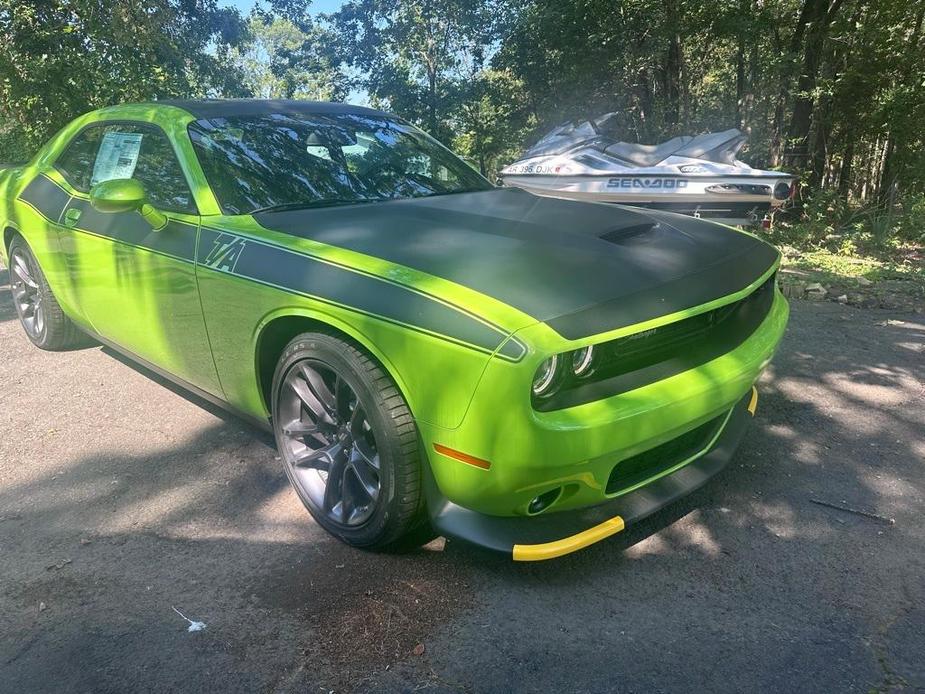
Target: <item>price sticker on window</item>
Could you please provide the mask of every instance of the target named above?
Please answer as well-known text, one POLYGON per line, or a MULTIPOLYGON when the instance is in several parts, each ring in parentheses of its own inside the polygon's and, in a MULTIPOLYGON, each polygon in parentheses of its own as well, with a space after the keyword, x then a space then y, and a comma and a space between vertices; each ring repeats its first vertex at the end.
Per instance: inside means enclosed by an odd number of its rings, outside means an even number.
POLYGON ((107 132, 104 136, 95 162, 91 182, 91 186, 104 181, 115 179, 127 179, 132 177, 136 167, 142 142, 143 134, 139 133, 107 132))

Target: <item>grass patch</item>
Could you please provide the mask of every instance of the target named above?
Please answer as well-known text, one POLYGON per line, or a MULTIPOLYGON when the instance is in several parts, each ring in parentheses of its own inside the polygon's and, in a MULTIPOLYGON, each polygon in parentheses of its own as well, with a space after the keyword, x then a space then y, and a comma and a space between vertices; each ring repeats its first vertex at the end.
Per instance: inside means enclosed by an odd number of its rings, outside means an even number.
POLYGON ((827 298, 836 299, 840 296, 848 297, 848 303, 859 306, 891 308, 915 311, 925 311, 925 258, 918 249, 903 249, 886 257, 866 255, 856 251, 850 254, 824 249, 801 250, 788 246, 782 246, 782 283, 821 284, 828 291, 827 298))
POLYGON ((807 251, 799 251, 792 248, 784 247, 784 255, 785 267, 812 272, 831 278, 848 279, 864 278, 870 281, 894 280, 925 284, 925 267, 920 260, 917 264, 912 258, 894 260, 884 260, 876 257, 860 255, 845 255, 822 249, 807 251))

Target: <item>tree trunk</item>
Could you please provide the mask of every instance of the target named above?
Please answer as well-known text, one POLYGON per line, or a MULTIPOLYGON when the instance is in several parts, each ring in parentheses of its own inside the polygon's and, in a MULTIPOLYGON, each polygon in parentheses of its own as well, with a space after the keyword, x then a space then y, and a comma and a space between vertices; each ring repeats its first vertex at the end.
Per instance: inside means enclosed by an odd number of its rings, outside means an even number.
MULTIPOLYGON (((891 129, 884 151, 882 168, 877 190, 878 202, 889 211, 895 203, 902 173, 902 161, 897 160, 907 149, 905 139, 901 133, 897 135, 896 130, 891 129)), ((910 37, 909 46, 914 48, 918 45, 925 16, 925 4, 921 4, 918 8, 914 20, 913 29, 910 37)), ((900 74, 900 80, 907 82, 913 77, 914 65, 914 59, 909 58, 900 74)))
POLYGON ((881 161, 881 168, 877 186, 877 199, 879 204, 889 211, 895 202, 897 183, 897 175, 895 169, 896 138, 893 132, 890 132, 887 137, 881 161))
POLYGON ((639 118, 641 126, 641 137, 649 138, 651 126, 650 126, 653 104, 652 92, 648 77, 644 70, 640 70, 638 77, 637 97, 639 106, 639 118))
POLYGON ((815 189, 823 187, 823 182, 828 153, 828 143, 831 133, 832 126, 831 119, 831 98, 823 98, 816 111, 816 121, 812 152, 810 159, 810 171, 809 184, 811 188, 815 189))
POLYGON ((847 142, 842 155, 842 160, 839 174, 838 189, 839 196, 847 199, 852 190, 851 186, 853 173, 852 169, 855 155, 855 137, 853 131, 849 130, 847 134, 847 142))
POLYGON ((437 126, 437 80, 436 71, 432 66, 428 66, 428 102, 427 106, 428 112, 428 120, 429 134, 433 137, 438 137, 437 126))
MULTIPOLYGON (((854 114, 842 112, 843 124, 839 143, 842 148, 842 158, 836 175, 838 195, 847 201, 849 197, 856 189, 853 185, 854 167, 856 156, 857 118, 854 114)), ((858 45, 861 47, 860 56, 863 61, 865 33, 859 30, 861 21, 868 9, 863 2, 857 5, 848 25, 849 40, 846 47, 835 49, 840 52, 839 69, 844 72, 849 70, 853 61, 857 60, 859 56, 858 45)))
POLYGON ((666 98, 667 102, 665 123, 676 128, 680 119, 680 112, 682 73, 682 52, 680 32, 680 15, 677 0, 666 0, 666 7, 667 19, 670 34, 666 60, 665 75, 666 98))
POLYGON ((805 18, 806 23, 805 42, 803 46, 801 68, 797 83, 797 95, 792 114, 788 132, 789 144, 787 157, 789 165, 798 168, 804 168, 808 155, 808 143, 812 120, 814 101, 814 91, 823 50, 835 7, 829 8, 829 0, 805 0, 801 19, 805 18))
POLYGON ((736 99, 735 122, 737 128, 744 129, 744 109, 746 73, 745 54, 745 42, 744 37, 740 35, 738 42, 736 53, 736 99))
POLYGON ((743 96, 743 105, 742 109, 743 115, 742 130, 750 135, 752 130, 752 124, 755 118, 754 112, 755 108, 756 92, 759 83, 760 57, 759 41, 752 41, 752 44, 749 57, 749 70, 745 93, 743 96))
MULTIPOLYGON (((827 168, 829 148, 829 143, 833 127, 833 98, 831 92, 824 92, 819 98, 813 116, 814 125, 813 130, 812 149, 809 162, 810 168, 809 186, 814 189, 826 187, 825 174, 827 168)), ((842 68, 845 57, 844 51, 839 47, 826 51, 821 70, 824 80, 830 84, 834 84, 842 68)))
POLYGON ((808 19, 807 14, 808 6, 804 3, 789 43, 789 47, 784 55, 784 42, 777 24, 773 25, 773 43, 776 53, 784 58, 778 80, 778 92, 775 102, 771 133, 770 163, 773 168, 781 165, 785 146, 783 133, 786 105, 787 105, 795 58, 802 44, 808 19))
POLYGON ((744 131, 749 108, 749 96, 748 77, 754 77, 756 54, 758 41, 746 29, 745 18, 751 15, 751 0, 740 0, 739 7, 739 19, 741 23, 738 33, 736 51, 736 104, 735 119, 736 127, 744 131), (746 44, 750 37, 752 49, 746 58, 746 44))

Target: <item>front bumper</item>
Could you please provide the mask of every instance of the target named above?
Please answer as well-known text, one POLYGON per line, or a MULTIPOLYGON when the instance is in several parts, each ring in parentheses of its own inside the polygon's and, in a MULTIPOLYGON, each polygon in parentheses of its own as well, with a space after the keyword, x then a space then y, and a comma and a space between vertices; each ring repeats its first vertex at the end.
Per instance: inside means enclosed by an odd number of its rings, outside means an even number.
MULTIPOLYGON (((769 315, 751 336, 734 349, 698 367, 612 397, 561 410, 542 412, 534 411, 529 400, 529 370, 502 360, 491 360, 460 427, 444 430, 418 422, 422 441, 430 463, 429 468, 440 494, 456 505, 489 516, 531 516, 531 505, 537 497, 561 489, 559 496, 543 513, 556 513, 597 506, 650 481, 624 471, 638 470, 637 461, 625 462, 684 436, 728 413, 758 379, 770 361, 787 326, 788 310, 786 301, 777 290, 769 315), (449 449, 482 462, 479 466, 446 454, 449 449)), ((651 477, 670 470, 666 466, 651 477)))
POLYGON ((431 478, 428 485, 428 506, 433 527, 443 535, 464 540, 486 548, 509 554, 517 561, 533 561, 549 559, 573 552, 622 531, 627 525, 646 517, 700 487, 725 467, 735 452, 757 404, 757 390, 753 387, 731 410, 720 433, 707 451, 674 471, 632 491, 595 506, 534 516, 519 516, 507 517, 486 515, 457 505, 442 496, 431 478))

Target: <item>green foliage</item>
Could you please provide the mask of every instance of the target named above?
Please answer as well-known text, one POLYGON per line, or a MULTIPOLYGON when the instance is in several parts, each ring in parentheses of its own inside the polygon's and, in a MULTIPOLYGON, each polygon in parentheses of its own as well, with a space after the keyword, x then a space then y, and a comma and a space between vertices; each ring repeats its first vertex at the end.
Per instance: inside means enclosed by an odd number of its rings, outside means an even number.
POLYGON ((168 97, 243 94, 238 73, 224 60, 229 47, 241 41, 245 30, 237 10, 219 8, 215 0, 100 0, 0 0, 0 122, 0 160, 21 160, 27 158, 58 129, 79 114, 106 105, 168 97))
POLYGON ((493 178, 499 173, 500 169, 518 156, 523 142, 535 124, 522 83, 508 71, 492 69, 481 70, 469 80, 461 84, 454 96, 459 105, 455 115, 456 135, 452 142, 455 150, 473 161, 482 173, 493 178))
POLYGON ((565 120, 616 111, 615 135, 631 141, 651 142, 677 135, 739 127, 750 134, 742 159, 755 166, 793 170, 802 178, 799 207, 780 217, 774 233, 790 243, 842 252, 925 241, 925 3, 900 0, 743 0, 717 4, 682 0, 350 0, 329 17, 312 17, 309 0, 261 0, 246 22, 236 10, 219 8, 216 0, 0 0, 0 161, 26 157, 53 132, 79 113, 107 104, 176 96, 245 96, 342 100, 352 91, 366 92, 372 104, 394 111, 455 148, 491 177, 548 128, 565 120))
POLYGON ((823 249, 844 256, 870 255, 887 257, 896 253, 905 245, 925 243, 925 197, 921 194, 908 194, 896 205, 873 204, 861 205, 847 200, 835 190, 817 190, 806 198, 799 214, 779 215, 771 236, 777 243, 784 243, 804 250, 823 249))
POLYGON ((276 16, 256 11, 247 20, 248 40, 229 52, 229 56, 242 75, 242 81, 249 94, 257 98, 272 99, 302 99, 324 101, 343 101, 348 90, 347 80, 334 56, 325 48, 334 44, 335 39, 331 30, 312 21, 308 16, 298 22, 284 16, 276 16))
POLYGON ((374 103, 394 111, 427 128, 430 134, 448 143, 453 133, 452 123, 459 107, 460 85, 477 74, 483 65, 491 24, 490 3, 486 0, 429 0, 425 2, 406 0, 350 0, 331 18, 340 40, 340 52, 345 62, 360 73, 359 86, 365 88, 374 103))
POLYGON ((896 235, 899 239, 925 245, 925 195, 909 195, 901 203, 902 212, 897 220, 896 235))

